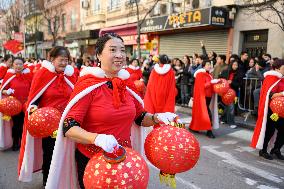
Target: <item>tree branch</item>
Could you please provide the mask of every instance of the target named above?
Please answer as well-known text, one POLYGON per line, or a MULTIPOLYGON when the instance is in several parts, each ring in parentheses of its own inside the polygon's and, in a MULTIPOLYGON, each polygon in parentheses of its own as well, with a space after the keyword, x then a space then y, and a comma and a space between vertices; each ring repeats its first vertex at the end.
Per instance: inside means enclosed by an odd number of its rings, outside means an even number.
POLYGON ((162 1, 160 0, 156 0, 154 4, 152 6, 146 13, 141 21, 140 23, 139 21, 139 26, 140 28, 142 24, 146 18, 152 11, 155 7, 159 1, 162 1))

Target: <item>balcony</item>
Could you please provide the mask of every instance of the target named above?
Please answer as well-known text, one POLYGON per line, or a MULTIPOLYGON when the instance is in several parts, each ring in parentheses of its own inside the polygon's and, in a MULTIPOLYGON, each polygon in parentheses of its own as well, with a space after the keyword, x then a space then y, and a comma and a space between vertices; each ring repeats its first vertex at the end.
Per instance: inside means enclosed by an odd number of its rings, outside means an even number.
POLYGON ((89 10, 87 13, 85 21, 86 25, 95 24, 104 24, 106 22, 106 18, 105 11, 101 10, 89 10))

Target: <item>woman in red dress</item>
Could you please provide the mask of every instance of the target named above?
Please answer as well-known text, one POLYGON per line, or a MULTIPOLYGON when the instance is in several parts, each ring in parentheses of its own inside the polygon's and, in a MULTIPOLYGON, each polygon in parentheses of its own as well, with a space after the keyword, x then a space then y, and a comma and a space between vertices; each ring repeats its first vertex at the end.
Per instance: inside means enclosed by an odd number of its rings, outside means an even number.
MULTIPOLYGON (((21 57, 17 57, 13 60, 12 64, 13 68, 8 70, 3 80, 3 84, 1 90, 1 94, 9 96, 13 96, 17 99, 24 105, 27 100, 32 80, 32 74, 28 68, 24 69, 24 61, 21 57)), ((20 113, 12 117, 13 122, 12 133, 13 143, 12 150, 15 151, 19 149, 20 145, 20 141, 22 134, 24 119, 24 113, 23 111, 20 113)), ((2 119, 1 122, 3 122, 2 119)))
POLYGON ((194 88, 192 114, 192 120, 190 124, 189 128, 194 131, 207 131, 206 135, 210 138, 216 138, 212 131, 212 128, 216 129, 219 128, 219 122, 217 106, 217 96, 213 90, 213 84, 220 82, 218 79, 213 79, 212 75, 208 74, 211 69, 211 65, 210 61, 204 61, 202 64, 202 68, 196 71, 194 75, 195 79, 194 88))
POLYGON ((75 84, 76 80, 73 67, 68 64, 70 57, 69 51, 64 47, 57 46, 50 50, 50 62, 46 61, 42 61, 42 67, 36 73, 33 80, 27 103, 27 110, 25 113, 25 121, 23 134, 18 167, 19 180, 25 182, 30 182, 32 179, 32 173, 41 169, 43 173, 43 185, 45 185, 47 179, 54 146, 55 139, 50 137, 44 138, 35 138, 31 136, 27 130, 27 123, 28 117, 35 109, 45 107, 53 107, 63 113, 75 84))
POLYGON ((139 80, 142 78, 142 73, 141 69, 139 65, 139 60, 137 59, 133 59, 131 63, 126 70, 128 71, 130 75, 130 79, 134 81, 139 80))
MULTIPOLYGON (((130 75, 126 70, 122 69, 126 62, 125 46, 121 37, 113 33, 109 34, 107 33, 98 39, 96 47, 97 58, 101 67, 96 67, 84 68, 81 72, 69 102, 62 116, 60 123, 50 170, 46 188, 48 189, 75 188, 84 188, 83 181, 83 176, 85 168, 89 160, 93 155, 101 150, 111 153, 118 144, 129 147, 132 147, 130 136, 134 121, 137 128, 141 129, 138 125, 149 126, 156 124, 161 121, 168 124, 177 116, 171 113, 151 114, 144 111, 141 98, 128 87, 128 79, 130 75)), ((138 141, 138 137, 131 136, 138 141)), ((142 140, 138 145, 143 145, 142 140)))

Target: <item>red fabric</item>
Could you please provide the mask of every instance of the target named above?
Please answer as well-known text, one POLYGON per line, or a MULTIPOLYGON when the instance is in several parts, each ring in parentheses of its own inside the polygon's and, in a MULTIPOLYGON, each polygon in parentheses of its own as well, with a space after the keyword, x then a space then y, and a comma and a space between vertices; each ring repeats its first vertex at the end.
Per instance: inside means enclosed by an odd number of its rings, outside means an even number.
POLYGON ((78 78, 80 74, 80 73, 79 69, 76 67, 74 67, 74 73, 78 78))
POLYGON ((269 88, 276 82, 280 79, 278 77, 269 75, 264 79, 263 84, 261 88, 259 103, 258 112, 258 117, 255 129, 254 130, 253 136, 252 138, 251 147, 256 148, 257 142, 258 142, 260 133, 262 128, 263 120, 264 116, 267 116, 267 112, 264 111, 266 99, 267 95, 269 95, 268 92, 269 88))
POLYGON ((211 76, 207 73, 201 72, 196 75, 194 86, 193 102, 192 113, 192 120, 189 127, 193 130, 198 131, 207 130, 211 130, 212 128, 206 104, 206 89, 205 85, 206 85, 207 78, 211 76))
POLYGON ((271 92, 276 93, 283 92, 284 90, 284 79, 281 79, 279 83, 273 88, 271 92))
MULTIPOLYGON (((31 102, 47 84, 48 83, 57 75, 57 73, 53 73, 46 69, 46 68, 42 68, 38 70, 34 76, 34 78, 31 85, 30 92, 28 98, 27 104, 28 106, 31 102)), ((21 167, 24 155, 25 149, 26 140, 27 128, 27 110, 25 113, 25 119, 24 124, 20 151, 18 165, 18 174, 19 174, 21 167)), ((74 74, 71 76, 66 76, 74 85, 75 83, 77 78, 74 74)), ((42 102, 45 105, 49 103, 46 103, 43 101, 47 101, 51 103, 52 103, 51 98, 47 99, 43 99, 45 98, 41 99, 40 104, 40 106, 42 102)), ((49 93, 49 87, 43 94, 44 95, 51 94, 53 93, 49 93)), ((68 99, 67 97, 63 99, 67 99, 66 101, 67 103, 68 99)), ((57 80, 53 81, 56 82, 56 81, 57 80)))
MULTIPOLYGON (((10 95, 15 97, 23 104, 27 101, 30 88, 32 80, 32 74, 30 73, 22 74, 24 73, 20 73, 15 75, 17 76, 13 79, 6 85, 5 90, 9 89, 10 88, 16 90, 13 92, 15 93, 10 95)), ((4 78, 3 80, 3 84, 5 84, 9 78, 16 74, 8 73, 7 73, 4 78)))
POLYGON ((7 72, 8 68, 4 66, 0 66, 0 79, 3 79, 7 72))
POLYGON ((152 113, 170 112, 174 112, 175 107, 176 85, 174 71, 171 69, 170 71, 163 75, 159 74, 153 69, 150 76, 148 83, 146 92, 144 100, 144 105, 147 112, 152 113))
POLYGON ((232 71, 229 75, 229 76, 228 80, 233 81, 233 80, 235 73, 233 72, 232 71))
POLYGON ((16 40, 10 40, 5 43, 3 45, 4 48, 10 51, 14 54, 18 53, 18 52, 23 50, 23 46, 22 43, 16 40))
POLYGON ((212 78, 213 79, 211 75, 210 74, 206 72, 205 79, 205 96, 208 97, 212 97, 213 93, 214 93, 213 86, 211 83, 212 78))
POLYGON ((134 81, 133 82, 137 80, 140 80, 142 77, 142 73, 141 69, 135 70, 128 67, 126 70, 130 73, 130 79, 134 81))
MULTIPOLYGON (((143 108, 141 105, 129 92, 125 91, 125 101, 120 105, 118 109, 114 107, 112 100, 113 96, 113 90, 109 89, 107 85, 104 85, 94 90, 81 99, 73 106, 69 112, 66 117, 71 117, 81 124, 82 128, 90 132, 104 134, 112 134, 118 141, 121 145, 125 145, 125 141, 129 142, 128 143, 127 147, 131 147, 130 138, 131 125, 135 119, 143 112, 143 108)), ((94 155, 95 152, 90 151, 91 145, 77 144, 77 147, 81 153, 90 158, 94 155)))

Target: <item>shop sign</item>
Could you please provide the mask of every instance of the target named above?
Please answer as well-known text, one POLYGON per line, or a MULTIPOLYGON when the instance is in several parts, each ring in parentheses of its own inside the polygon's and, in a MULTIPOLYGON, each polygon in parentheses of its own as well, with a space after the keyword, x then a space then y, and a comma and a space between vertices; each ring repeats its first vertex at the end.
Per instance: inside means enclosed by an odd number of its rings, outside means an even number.
POLYGON ((210 7, 212 8, 208 8, 197 10, 193 10, 188 12, 163 16, 155 17, 148 19, 147 19, 142 23, 141 28, 141 32, 143 33, 168 30, 183 28, 186 28, 202 26, 209 25, 227 26, 229 24, 228 19, 227 10, 223 8, 219 7, 210 7))
MULTIPOLYGON (((137 41, 138 35, 129 35, 127 36, 121 36, 124 41, 124 44, 127 45, 132 45, 137 44, 137 41)), ((147 35, 145 34, 141 34, 140 37, 140 44, 144 44, 148 42, 147 35)))

